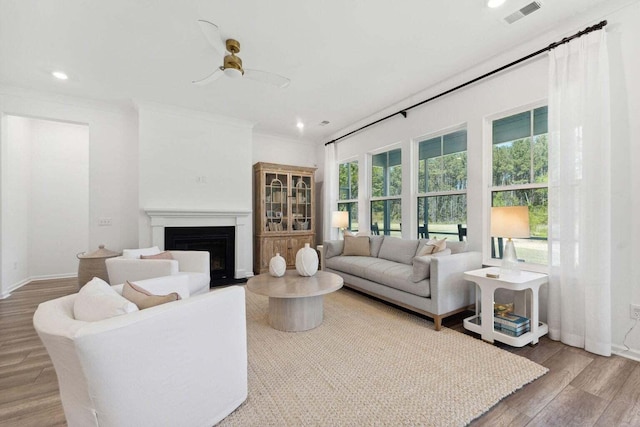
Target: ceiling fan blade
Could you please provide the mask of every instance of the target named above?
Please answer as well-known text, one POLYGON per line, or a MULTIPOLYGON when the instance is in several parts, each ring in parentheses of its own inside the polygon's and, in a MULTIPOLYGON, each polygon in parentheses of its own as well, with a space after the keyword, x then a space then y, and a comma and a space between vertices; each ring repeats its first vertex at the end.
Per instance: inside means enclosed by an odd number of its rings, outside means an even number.
POLYGON ((216 80, 224 74, 223 70, 220 68, 216 68, 211 74, 202 79, 193 81, 192 83, 198 85, 205 85, 216 80))
POLYGON ((249 69, 245 69, 244 77, 257 81, 273 85, 280 88, 286 88, 290 83, 290 79, 280 75, 274 73, 257 70, 249 69))
POLYGON ((208 21, 204 20, 198 20, 198 23, 205 37, 214 49, 219 56, 224 56, 226 49, 221 37, 220 31, 218 26, 208 21))

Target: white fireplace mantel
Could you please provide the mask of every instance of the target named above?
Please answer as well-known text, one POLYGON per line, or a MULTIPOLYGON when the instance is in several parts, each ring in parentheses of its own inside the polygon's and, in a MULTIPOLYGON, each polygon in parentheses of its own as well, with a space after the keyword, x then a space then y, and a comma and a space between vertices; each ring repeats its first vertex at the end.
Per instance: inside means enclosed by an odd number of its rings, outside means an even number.
POLYGON ((241 279, 253 276, 252 267, 252 247, 251 210, 192 209, 172 208, 144 208, 145 213, 149 216, 152 234, 152 244, 164 250, 164 227, 186 227, 231 226, 235 227, 235 279, 241 279))

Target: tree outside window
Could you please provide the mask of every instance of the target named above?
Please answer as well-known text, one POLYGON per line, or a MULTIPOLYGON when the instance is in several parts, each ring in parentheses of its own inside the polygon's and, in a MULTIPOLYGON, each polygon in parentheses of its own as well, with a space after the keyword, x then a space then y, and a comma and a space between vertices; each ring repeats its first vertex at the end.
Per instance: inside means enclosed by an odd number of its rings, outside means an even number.
MULTIPOLYGON (((518 257, 526 263, 547 264, 548 260, 547 234, 548 230, 548 149, 547 106, 495 120, 492 124, 492 181, 491 196, 492 206, 525 206, 529 207, 530 239, 514 239, 518 252, 518 257)), ((502 238, 510 236, 493 236, 492 241, 492 257, 500 258, 502 238)))
POLYGON ((339 164, 339 194, 338 211, 349 211, 349 230, 354 231, 358 231, 359 227, 358 218, 358 162, 356 161, 339 164))
POLYGON ((466 206, 467 170, 467 130, 460 130, 418 142, 418 237, 422 238, 445 235, 461 236, 460 229, 466 230, 467 211, 466 206))
POLYGON ((401 236, 401 206, 402 180, 401 148, 378 154, 372 156, 371 195, 371 229, 374 234, 379 233, 387 235, 401 236))

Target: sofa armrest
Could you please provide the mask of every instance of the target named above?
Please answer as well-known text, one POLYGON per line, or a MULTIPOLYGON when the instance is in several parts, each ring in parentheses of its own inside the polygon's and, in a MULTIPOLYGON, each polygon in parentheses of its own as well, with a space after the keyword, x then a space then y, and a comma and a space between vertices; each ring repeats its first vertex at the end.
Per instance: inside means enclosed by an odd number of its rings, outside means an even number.
POLYGON ((187 251, 171 250, 170 252, 174 259, 179 261, 179 272, 189 272, 202 273, 210 275, 210 255, 208 251, 187 251))
POLYGON ((439 257, 432 257, 431 262, 430 280, 434 314, 444 314, 461 308, 470 305, 474 303, 475 288, 467 281, 463 277, 463 272, 478 269, 482 267, 482 256, 481 252, 471 251, 439 257))
POLYGON ((172 260, 156 259, 152 260, 134 259, 129 259, 121 257, 105 259, 110 285, 123 284, 126 280, 133 281, 142 280, 177 274, 179 270, 178 260, 172 260))

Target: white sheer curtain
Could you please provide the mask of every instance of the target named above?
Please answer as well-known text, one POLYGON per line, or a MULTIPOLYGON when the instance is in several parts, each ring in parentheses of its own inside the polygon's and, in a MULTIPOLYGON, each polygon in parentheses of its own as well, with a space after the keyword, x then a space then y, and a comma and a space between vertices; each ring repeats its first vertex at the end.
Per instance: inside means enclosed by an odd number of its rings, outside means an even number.
POLYGON ((338 228, 331 228, 331 223, 332 211, 337 210, 338 192, 338 177, 337 154, 337 143, 332 143, 325 146, 324 172, 323 195, 323 240, 333 240, 338 239, 338 228))
POLYGON ((550 268, 548 321, 551 338, 602 355, 611 355, 611 213, 609 79, 608 57, 605 30, 599 30, 560 46, 550 51, 549 88, 549 232, 550 268))

